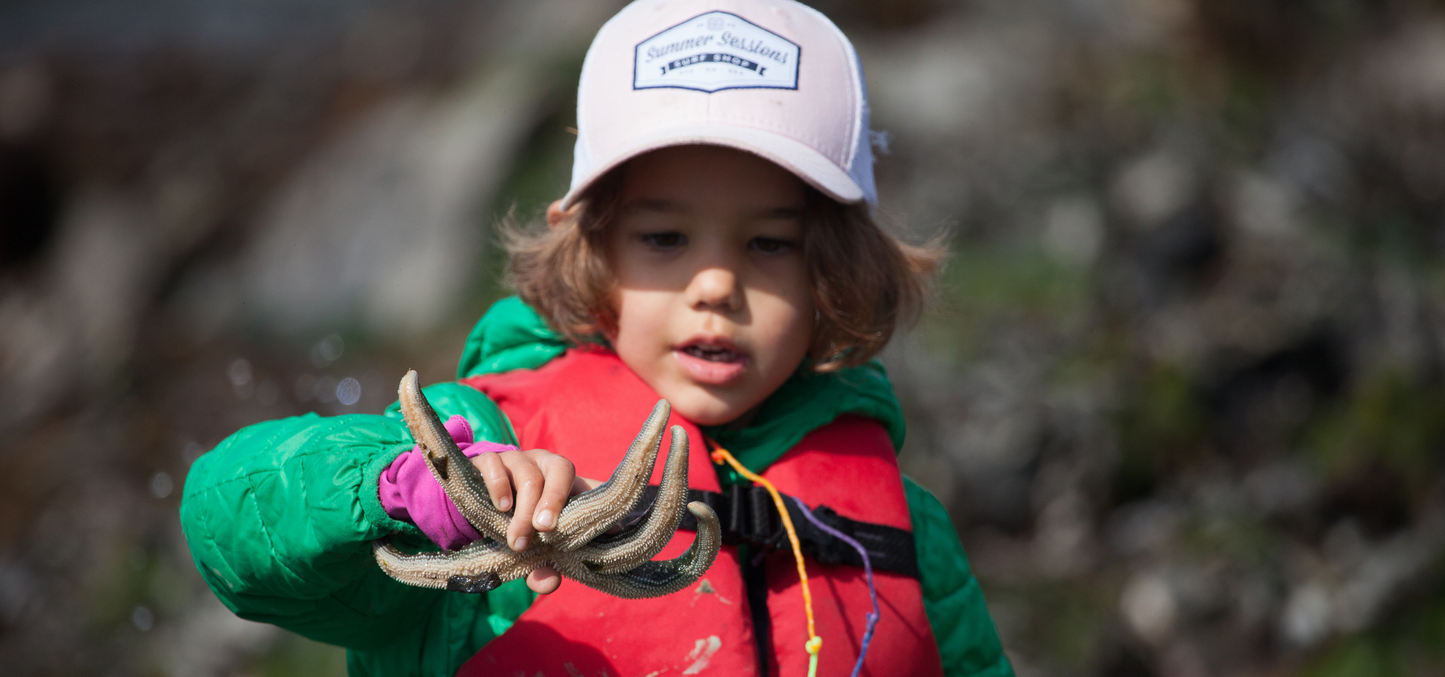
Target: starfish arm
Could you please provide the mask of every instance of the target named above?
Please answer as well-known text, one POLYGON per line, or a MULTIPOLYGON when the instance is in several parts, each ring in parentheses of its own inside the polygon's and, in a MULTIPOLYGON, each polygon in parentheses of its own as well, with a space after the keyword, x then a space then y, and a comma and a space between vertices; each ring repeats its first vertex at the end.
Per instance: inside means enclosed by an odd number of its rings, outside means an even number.
POLYGON ((660 399, 622 461, 607 482, 593 489, 570 498, 558 516, 556 528, 539 536, 542 540, 562 550, 575 550, 615 525, 626 516, 639 501, 650 479, 670 412, 670 404, 660 399))
POLYGON ((648 561, 664 548, 676 531, 687 505, 688 442, 685 430, 675 425, 672 429, 671 445, 658 494, 644 523, 613 542, 595 542, 577 550, 578 555, 594 573, 611 574, 634 568, 648 561))
POLYGON ((479 473, 451 438, 420 388, 416 372, 412 369, 401 381, 398 392, 402 414, 414 439, 423 448, 428 466, 449 498, 473 527, 486 537, 505 542, 505 536, 510 519, 509 513, 498 511, 491 503, 484 481, 479 473))
POLYGON ((508 569, 516 561, 515 553, 499 542, 491 541, 477 541, 457 551, 426 552, 409 555, 401 552, 384 538, 373 542, 373 554, 378 564, 387 575, 400 582, 420 587, 446 589, 449 580, 457 576, 478 577, 508 569))
POLYGON ((465 592, 486 592, 504 582, 522 578, 541 566, 565 559, 566 552, 560 554, 545 545, 538 544, 524 552, 515 552, 500 542, 490 541, 477 541, 457 551, 425 552, 409 555, 401 552, 383 538, 373 542, 373 555, 385 574, 398 581, 413 586, 465 592))
POLYGON ((691 547, 681 556, 673 560, 645 562, 632 570, 609 574, 595 573, 583 567, 579 570, 570 566, 563 573, 587 586, 620 598, 631 599, 658 597, 676 592, 690 585, 703 575, 715 560, 720 544, 720 525, 714 512, 702 502, 692 502, 686 507, 698 520, 697 537, 691 547))

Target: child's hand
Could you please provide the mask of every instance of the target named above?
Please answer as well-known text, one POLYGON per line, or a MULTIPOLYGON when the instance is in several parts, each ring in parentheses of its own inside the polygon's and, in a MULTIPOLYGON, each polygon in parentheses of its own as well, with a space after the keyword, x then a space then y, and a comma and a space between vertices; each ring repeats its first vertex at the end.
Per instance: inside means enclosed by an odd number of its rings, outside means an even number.
MULTIPOLYGON (((507 532, 507 542, 514 551, 524 551, 534 539, 537 531, 551 531, 567 497, 601 485, 601 481, 577 477, 572 461, 546 450, 533 449, 485 453, 470 459, 483 477, 494 506, 503 512, 517 506, 507 532)), ((546 594, 556 591, 562 578, 550 567, 540 567, 527 576, 527 585, 536 592, 546 594)))

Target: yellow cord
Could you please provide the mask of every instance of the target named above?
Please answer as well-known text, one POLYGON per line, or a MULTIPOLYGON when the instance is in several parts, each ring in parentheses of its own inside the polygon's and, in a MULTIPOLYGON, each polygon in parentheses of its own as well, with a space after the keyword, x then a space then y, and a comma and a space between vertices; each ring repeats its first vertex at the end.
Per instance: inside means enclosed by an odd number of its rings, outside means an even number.
POLYGON ((778 510, 791 545, 801 583, 809 638, 804 647, 810 656, 808 675, 812 677, 816 675, 818 656, 821 648, 822 640, 816 633, 809 585, 800 544, 786 507, 779 493, 769 481, 745 468, 725 449, 713 443, 710 458, 717 465, 725 462, 746 479, 763 486, 770 494, 778 510))

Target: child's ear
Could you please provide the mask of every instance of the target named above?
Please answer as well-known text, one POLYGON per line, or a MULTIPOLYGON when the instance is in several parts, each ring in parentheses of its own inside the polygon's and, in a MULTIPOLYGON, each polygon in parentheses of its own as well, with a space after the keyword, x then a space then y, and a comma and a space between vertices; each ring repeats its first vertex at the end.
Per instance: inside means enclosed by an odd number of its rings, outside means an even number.
POLYGON ((555 227, 567 216, 573 214, 579 206, 574 204, 572 208, 565 210, 562 207, 563 201, 559 199, 550 204, 546 211, 546 216, 549 227, 555 227))

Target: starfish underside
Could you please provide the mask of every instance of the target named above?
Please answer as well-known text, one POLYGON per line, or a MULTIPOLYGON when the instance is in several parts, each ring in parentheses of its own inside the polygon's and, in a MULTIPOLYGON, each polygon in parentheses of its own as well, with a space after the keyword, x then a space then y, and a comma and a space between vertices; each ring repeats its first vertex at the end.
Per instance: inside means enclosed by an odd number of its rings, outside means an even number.
POLYGON ((428 466, 452 502, 484 538, 456 551, 404 554, 383 538, 373 543, 374 556, 384 572, 400 582, 416 586, 466 592, 485 592, 545 565, 586 586, 620 598, 653 598, 679 591, 697 580, 712 564, 720 544, 720 525, 714 512, 702 502, 687 502, 688 438, 682 427, 673 426, 670 448, 656 500, 644 520, 613 535, 605 533, 623 521, 642 498, 657 458, 670 407, 665 400, 659 401, 611 478, 604 484, 570 498, 558 516, 554 530, 538 533, 534 543, 522 553, 507 547, 505 534, 513 513, 498 511, 492 504, 481 476, 448 434, 419 387, 416 371, 409 371, 398 388, 401 410, 414 439, 422 447, 428 466), (686 509, 698 519, 697 537, 689 549, 677 559, 656 562, 651 559, 670 541, 686 509))

